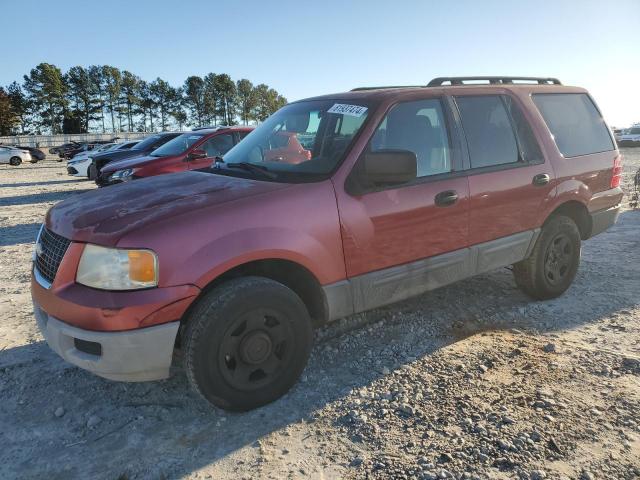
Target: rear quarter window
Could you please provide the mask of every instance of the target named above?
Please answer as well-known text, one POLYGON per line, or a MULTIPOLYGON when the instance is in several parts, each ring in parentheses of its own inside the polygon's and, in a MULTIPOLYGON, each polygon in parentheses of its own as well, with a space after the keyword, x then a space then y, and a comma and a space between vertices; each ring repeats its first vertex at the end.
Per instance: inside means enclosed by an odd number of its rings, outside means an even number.
POLYGON ((543 117, 553 137, 560 152, 566 157, 572 157, 614 150, 615 147, 604 121, 596 107, 588 95, 584 94, 533 94, 533 100, 543 117))

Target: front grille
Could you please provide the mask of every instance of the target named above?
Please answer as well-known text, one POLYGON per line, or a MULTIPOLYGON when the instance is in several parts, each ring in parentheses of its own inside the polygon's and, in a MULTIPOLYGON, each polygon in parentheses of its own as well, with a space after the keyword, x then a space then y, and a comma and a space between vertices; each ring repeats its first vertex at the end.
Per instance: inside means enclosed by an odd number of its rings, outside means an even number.
POLYGON ((73 167, 69 167, 67 168, 68 174, 69 174, 73 175, 78 173, 77 169, 73 167))
POLYGON ((57 272, 60 264, 71 242, 65 238, 50 231, 43 227, 38 242, 36 249, 36 267, 41 276, 45 278, 48 282, 52 283, 55 278, 57 272))

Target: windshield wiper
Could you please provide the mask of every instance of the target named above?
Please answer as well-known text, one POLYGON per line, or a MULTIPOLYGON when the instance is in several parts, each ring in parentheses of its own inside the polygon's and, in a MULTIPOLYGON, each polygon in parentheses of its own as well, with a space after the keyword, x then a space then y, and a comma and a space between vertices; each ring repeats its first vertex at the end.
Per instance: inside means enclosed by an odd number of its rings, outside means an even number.
POLYGON ((259 173, 268 178, 274 179, 278 176, 273 172, 269 171, 269 170, 266 166, 258 165, 248 162, 236 162, 232 163, 225 163, 226 166, 230 168, 237 168, 256 173, 259 173))

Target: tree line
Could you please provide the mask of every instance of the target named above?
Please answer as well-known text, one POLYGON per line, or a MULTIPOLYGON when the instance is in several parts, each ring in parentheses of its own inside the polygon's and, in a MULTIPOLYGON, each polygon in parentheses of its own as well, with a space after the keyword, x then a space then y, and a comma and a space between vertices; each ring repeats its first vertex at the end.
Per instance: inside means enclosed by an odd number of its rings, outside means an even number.
POLYGON ((234 80, 227 74, 210 73, 204 76, 189 76, 180 87, 175 87, 159 77, 149 82, 130 72, 106 65, 74 66, 64 73, 57 66, 42 62, 24 76, 22 83, 14 82, 5 87, 0 86, 0 135, 22 134, 112 132, 144 132, 196 126, 261 122, 288 102, 285 98, 266 84, 255 85, 247 79, 234 80))

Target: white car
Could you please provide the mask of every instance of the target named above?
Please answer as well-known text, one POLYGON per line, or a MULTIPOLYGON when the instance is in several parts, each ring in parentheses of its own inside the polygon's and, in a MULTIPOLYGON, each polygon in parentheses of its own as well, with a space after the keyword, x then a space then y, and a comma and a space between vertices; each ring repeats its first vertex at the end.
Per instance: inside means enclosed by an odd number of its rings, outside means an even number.
POLYGON ((14 147, 0 146, 0 164, 3 163, 9 164, 13 166, 17 166, 24 162, 31 162, 32 159, 31 154, 27 151, 19 149, 14 147))
POLYGON ((101 145, 93 149, 94 150, 80 152, 67 162, 67 168, 68 174, 77 177, 88 178, 88 168, 92 162, 91 156, 95 155, 99 153, 104 153, 108 151, 117 150, 126 146, 129 142, 123 143, 113 143, 101 145))
POLYGON ((618 146, 623 147, 640 147, 640 124, 636 124, 630 128, 625 131, 617 138, 618 146))

